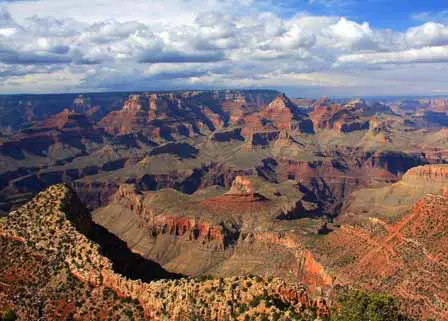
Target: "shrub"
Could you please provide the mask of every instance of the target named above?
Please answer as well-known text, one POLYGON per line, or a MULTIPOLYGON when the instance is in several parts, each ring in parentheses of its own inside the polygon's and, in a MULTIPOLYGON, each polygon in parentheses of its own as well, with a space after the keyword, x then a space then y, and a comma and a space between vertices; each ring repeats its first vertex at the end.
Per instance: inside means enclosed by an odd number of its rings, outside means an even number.
POLYGON ((2 314, 1 319, 1 321, 13 321, 17 320, 17 317, 14 311, 10 309, 8 309, 2 314))
POLYGON ((247 309, 247 305, 243 303, 242 302, 239 306, 239 314, 243 314, 247 309))
POLYGON ((124 314, 128 319, 132 320, 133 316, 133 312, 130 310, 126 310, 125 309, 124 314))
POLYGON ((349 291, 349 292, 341 296, 338 301, 338 308, 334 312, 334 316, 333 320, 338 321, 388 321, 392 320, 401 321, 407 321, 411 320, 400 313, 398 301, 394 298, 385 294, 369 293, 358 291, 349 291))
POLYGON ((261 296, 258 296, 254 297, 250 303, 250 306, 253 307, 253 308, 258 306, 261 302, 262 297, 261 296))

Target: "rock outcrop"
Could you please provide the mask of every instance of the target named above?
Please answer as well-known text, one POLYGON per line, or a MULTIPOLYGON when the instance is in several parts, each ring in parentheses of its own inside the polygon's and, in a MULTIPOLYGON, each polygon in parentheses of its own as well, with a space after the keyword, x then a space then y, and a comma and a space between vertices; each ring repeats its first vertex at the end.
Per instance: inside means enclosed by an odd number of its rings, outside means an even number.
POLYGON ((248 137, 249 140, 254 141, 256 140, 256 135, 266 135, 266 133, 276 133, 277 137, 281 131, 286 131, 300 133, 313 133, 312 123, 306 114, 302 111, 285 95, 281 94, 275 98, 272 102, 261 111, 247 116, 244 120, 245 125, 242 132, 243 136, 248 137))
POLYGON ((389 222, 394 222, 402 218, 412 205, 427 194, 432 193, 437 194, 448 185, 448 178, 447 173, 448 169, 448 165, 427 165, 425 166, 418 166, 410 169, 397 183, 380 188, 375 188, 363 189, 353 193, 344 210, 342 215, 337 219, 341 222, 364 219, 370 217, 376 217, 389 222))
POLYGON ((291 273, 314 291, 318 288, 328 290, 331 286, 331 279, 322 266, 316 269, 319 264, 313 258, 310 252, 303 247, 299 239, 294 237, 294 233, 271 232, 282 228, 283 222, 301 219, 308 219, 307 228, 300 229, 301 233, 321 233, 324 224, 318 219, 318 205, 303 200, 304 196, 292 182, 281 184, 271 184, 255 177, 247 177, 237 176, 229 191, 211 188, 201 190, 190 196, 170 190, 164 190, 156 192, 138 192, 134 186, 128 185, 121 186, 114 199, 108 206, 97 210, 94 215, 94 220, 125 240, 133 251, 158 262, 168 269, 181 273, 192 275, 211 274, 217 276, 239 275, 250 271, 268 276, 274 270, 276 275, 291 278, 291 273), (196 257, 193 262, 188 257, 196 257))
POLYGON ((314 110, 310 113, 310 117, 313 123, 315 131, 328 130, 334 130, 339 133, 349 133, 355 131, 368 130, 370 127, 370 121, 376 113, 392 113, 390 109, 384 105, 380 104, 367 105, 365 101, 361 100, 353 101, 342 105, 331 102, 328 98, 323 98, 314 103, 314 110))
POLYGON ((191 137, 203 133, 209 133, 230 123, 236 124, 248 113, 259 110, 264 107, 270 93, 256 92, 233 92, 189 92, 130 95, 120 111, 114 111, 101 120, 100 124, 107 131, 113 134, 120 134, 142 132, 153 139, 166 139, 171 140, 176 137, 191 137))
MULTIPOLYGON (((115 296, 128 301, 128 314, 135 320, 142 320, 148 318, 155 320, 169 319, 174 320, 185 317, 215 320, 225 320, 230 318, 241 320, 256 313, 268 316, 275 314, 282 320, 286 320, 292 314, 297 316, 311 314, 311 308, 317 306, 317 316, 328 316, 328 309, 321 299, 314 303, 301 285, 291 285, 277 278, 266 281, 257 277, 238 277, 201 281, 196 279, 164 280, 149 283, 130 279, 114 271, 114 266, 108 258, 102 255, 102 249, 87 237, 96 229, 71 190, 65 186, 60 185, 52 187, 36 196, 32 201, 11 214, 0 222, 1 245, 9 248, 9 253, 18 253, 10 250, 14 247, 23 249, 33 257, 43 256, 37 270, 32 271, 35 280, 58 278, 61 273, 66 273, 65 278, 72 276, 83 284, 90 284, 90 291, 103 293, 98 296, 97 309, 84 311, 83 304, 77 304, 67 308, 72 317, 80 320, 99 319, 105 308, 112 310, 114 303, 107 301, 108 291, 112 290, 115 296), (283 306, 292 311, 285 314, 283 306), (244 303, 244 309, 239 308, 244 303)), ((46 292, 36 292, 32 300, 25 300, 18 304, 20 299, 8 292, 0 297, 1 303, 11 304, 21 319, 38 318, 52 319, 59 316, 57 301, 61 294, 55 291, 52 298, 46 294, 53 290, 51 283, 45 286, 46 292)), ((73 282, 62 281, 59 286, 69 286, 63 293, 69 296, 72 291, 73 282)), ((2 279, 1 286, 15 285, 13 279, 2 279)), ((31 279, 22 283, 27 287, 33 287, 31 279)), ((86 295, 84 287, 79 285, 81 297, 86 295)), ((11 259, 11 264, 21 257, 11 259)), ((109 312, 109 319, 114 315, 109 312)), ((69 300, 76 299, 70 296, 69 300)))
POLYGON ((445 185, 448 184, 448 165, 428 165, 426 166, 419 166, 412 168, 403 176, 402 181, 403 182, 410 184, 428 185, 433 184, 441 184, 445 185))
POLYGON ((448 200, 446 192, 448 187, 447 166, 439 165, 432 165, 413 168, 407 172, 401 181, 388 187, 364 190, 354 193, 353 198, 340 219, 342 226, 329 234, 322 243, 312 249, 313 254, 321 263, 332 271, 336 284, 352 284, 366 289, 390 293, 403 299, 405 311, 420 320, 432 319, 441 320, 448 320, 448 297, 446 291, 448 277, 447 272, 448 258, 445 251, 448 240, 447 230, 448 200))

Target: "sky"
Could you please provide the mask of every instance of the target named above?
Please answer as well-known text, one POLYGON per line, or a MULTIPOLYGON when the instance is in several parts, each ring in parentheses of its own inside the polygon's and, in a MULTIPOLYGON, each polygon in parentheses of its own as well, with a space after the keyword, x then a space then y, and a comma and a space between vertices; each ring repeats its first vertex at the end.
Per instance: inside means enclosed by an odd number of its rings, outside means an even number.
POLYGON ((248 88, 266 88, 279 89, 294 97, 340 96, 437 95, 448 95, 448 2, 440 0, 191 0, 0 0, 0 94, 162 90, 248 88))

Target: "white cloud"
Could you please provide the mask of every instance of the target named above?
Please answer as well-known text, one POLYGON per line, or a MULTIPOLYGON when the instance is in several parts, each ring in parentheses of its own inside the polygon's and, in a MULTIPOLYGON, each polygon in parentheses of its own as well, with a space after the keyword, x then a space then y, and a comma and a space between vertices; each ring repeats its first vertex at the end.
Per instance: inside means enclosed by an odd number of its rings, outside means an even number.
POLYGON ((272 44, 273 47, 281 49, 296 49, 302 47, 308 48, 313 46, 316 42, 316 35, 312 32, 302 27, 298 24, 292 24, 287 30, 287 31, 280 36, 273 39, 272 44))
POLYGON ((409 46, 415 46, 438 45, 444 45, 448 44, 448 26, 443 24, 431 22, 428 22, 418 27, 410 28, 406 33, 406 39, 409 46))
MULTIPOLYGON (((402 32, 373 28, 369 22, 357 22, 344 17, 310 15, 303 12, 288 18, 276 15, 274 10, 266 13, 266 0, 166 0, 162 1, 130 0, 125 2, 113 0, 106 6, 103 0, 40 0, 10 3, 0 9, 0 80, 4 85, 0 91, 23 91, 28 88, 34 91, 130 89, 150 89, 229 87, 247 86, 262 87, 325 88, 333 90, 356 90, 357 86, 366 92, 370 82, 373 90, 379 91, 381 83, 385 91, 391 90, 391 86, 397 91, 412 87, 406 85, 411 77, 407 74, 412 66, 439 64, 439 68, 428 68, 437 80, 441 72, 440 64, 448 63, 448 27, 442 23, 428 22, 402 32), (392 85, 382 78, 398 70, 404 71, 392 85), (40 85, 46 71, 48 79, 40 85), (38 80, 33 84, 29 79, 38 80)), ((340 1, 327 1, 326 5, 342 5, 340 1)), ((422 89, 433 90, 430 86, 417 82, 422 89)))
POLYGON ((350 21, 345 18, 341 18, 338 22, 332 25, 325 31, 329 37, 334 39, 334 43, 332 45, 336 47, 348 49, 371 49, 375 47, 374 35, 372 30, 367 22, 360 24, 353 21, 350 21))
POLYGON ((94 23, 103 20, 136 21, 148 24, 161 26, 166 25, 178 25, 193 24, 195 20, 198 16, 211 11, 224 12, 231 14, 235 14, 244 9, 254 4, 254 0, 165 0, 161 1, 155 0, 128 0, 124 1, 112 0, 108 1, 100 0, 40 0, 38 1, 19 1, 8 4, 8 8, 12 15, 20 21, 24 21, 29 15, 41 12, 48 16, 57 17, 61 19, 73 19, 87 23, 94 23))
POLYGON ((17 29, 15 28, 7 27, 5 28, 0 28, 0 36, 6 37, 10 37, 16 33, 17 31, 17 29))
POLYGON ((343 63, 355 63, 378 64, 399 64, 422 63, 431 63, 448 62, 448 46, 436 46, 432 47, 426 47, 393 52, 375 53, 366 53, 345 55, 338 57, 338 62, 343 63))

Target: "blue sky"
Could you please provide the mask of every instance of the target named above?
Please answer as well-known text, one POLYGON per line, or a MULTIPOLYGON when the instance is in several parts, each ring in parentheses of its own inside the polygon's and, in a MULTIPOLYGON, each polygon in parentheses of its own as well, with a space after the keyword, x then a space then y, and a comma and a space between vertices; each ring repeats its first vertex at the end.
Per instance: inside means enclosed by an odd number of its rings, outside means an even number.
POLYGON ((299 11, 306 11, 312 14, 329 16, 332 15, 344 16, 352 20, 360 22, 365 21, 369 21, 374 28, 388 28, 396 30, 405 30, 406 28, 418 25, 424 20, 429 20, 448 21, 448 5, 442 0, 363 0, 317 0, 313 1, 291 0, 284 0, 282 1, 275 1, 276 6, 284 9, 278 11, 280 15, 287 17, 295 14, 299 11), (426 14, 419 17, 419 14, 426 14))
POLYGON ((446 76, 448 69, 448 6, 439 1, 367 0, 163 0, 36 0, 30 1, 0 0, 0 93, 34 93, 87 91, 231 88, 268 88, 283 89, 292 96, 447 95, 448 91, 446 76))

